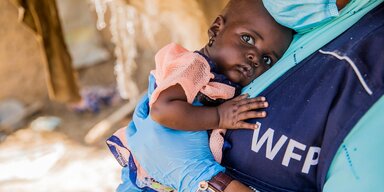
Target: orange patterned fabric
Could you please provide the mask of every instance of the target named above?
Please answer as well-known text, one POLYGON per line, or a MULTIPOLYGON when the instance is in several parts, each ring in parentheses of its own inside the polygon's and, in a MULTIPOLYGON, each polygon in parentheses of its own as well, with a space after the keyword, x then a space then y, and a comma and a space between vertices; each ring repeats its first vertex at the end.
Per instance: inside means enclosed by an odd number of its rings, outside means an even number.
POLYGON ((233 97, 234 97, 235 89, 234 87, 222 83, 216 82, 210 82, 200 90, 200 92, 212 99, 229 99, 233 97))
POLYGON ((210 149, 214 157, 215 161, 221 163, 222 159, 222 150, 224 143, 224 136, 226 132, 226 129, 214 129, 211 134, 210 136, 209 143, 210 149))
POLYGON ((155 102, 162 91, 174 85, 179 84, 183 89, 186 95, 188 103, 192 103, 199 91, 206 95, 212 99, 229 99, 233 97, 235 93, 235 88, 221 83, 209 82, 214 76, 210 71, 210 66, 204 57, 197 53, 191 52, 180 46, 174 43, 171 43, 160 50, 155 57, 156 69, 150 72, 155 76, 157 86, 150 99, 150 107, 155 102))

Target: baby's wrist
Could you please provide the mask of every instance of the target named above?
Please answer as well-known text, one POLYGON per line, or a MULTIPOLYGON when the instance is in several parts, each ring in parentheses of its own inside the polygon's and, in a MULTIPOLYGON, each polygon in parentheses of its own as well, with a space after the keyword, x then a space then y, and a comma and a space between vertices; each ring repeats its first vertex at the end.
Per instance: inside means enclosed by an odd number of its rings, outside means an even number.
POLYGON ((216 125, 214 128, 215 129, 219 129, 223 128, 222 125, 222 119, 220 115, 220 109, 218 105, 217 107, 215 107, 217 116, 216 125))

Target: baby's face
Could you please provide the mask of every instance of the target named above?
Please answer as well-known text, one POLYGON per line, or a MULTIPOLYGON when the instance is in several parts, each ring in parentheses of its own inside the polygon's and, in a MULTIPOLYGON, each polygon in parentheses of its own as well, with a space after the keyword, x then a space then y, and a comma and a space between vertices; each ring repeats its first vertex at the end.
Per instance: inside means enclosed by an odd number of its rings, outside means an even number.
MULTIPOLYGON (((257 7, 247 7, 246 2, 244 7, 240 13, 232 14, 226 18, 224 16, 223 26, 216 36, 213 45, 209 48, 209 56, 215 61, 220 72, 227 76, 230 80, 243 86, 247 85, 253 80, 267 70, 280 59, 288 47, 292 39, 292 31, 276 23, 260 2, 257 7)), ((238 6, 242 6, 240 2, 238 6)))

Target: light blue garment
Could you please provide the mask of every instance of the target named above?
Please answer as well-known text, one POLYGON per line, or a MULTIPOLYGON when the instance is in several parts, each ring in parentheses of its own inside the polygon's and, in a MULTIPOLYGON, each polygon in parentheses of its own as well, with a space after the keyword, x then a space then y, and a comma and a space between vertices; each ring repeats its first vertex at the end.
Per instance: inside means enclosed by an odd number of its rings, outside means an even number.
POLYGON ((383 161, 384 157, 384 141, 383 137, 384 133, 384 120, 383 116, 384 112, 384 96, 376 102, 376 103, 361 119, 345 139, 338 150, 329 169, 323 191, 325 192, 340 191, 383 191, 384 187, 383 181, 384 173, 384 165, 383 161))
POLYGON ((289 28, 293 29, 299 33, 303 33, 323 24, 329 21, 339 15, 337 6, 336 5, 336 0, 263 0, 263 4, 268 11, 275 19, 279 23, 289 28))

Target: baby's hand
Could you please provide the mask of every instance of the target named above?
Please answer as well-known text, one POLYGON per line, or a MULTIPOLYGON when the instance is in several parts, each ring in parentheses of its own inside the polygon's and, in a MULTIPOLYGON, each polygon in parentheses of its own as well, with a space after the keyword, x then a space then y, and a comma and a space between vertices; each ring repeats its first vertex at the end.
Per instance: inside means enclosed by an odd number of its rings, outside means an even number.
POLYGON ((255 111, 255 109, 259 109, 268 107, 268 103, 266 101, 265 97, 248 98, 248 94, 244 94, 227 101, 217 107, 220 120, 219 121, 219 128, 228 129, 240 129, 238 128, 255 129, 259 127, 255 124, 248 123, 243 120, 249 119, 256 118, 263 118, 267 115, 265 111, 255 111))

